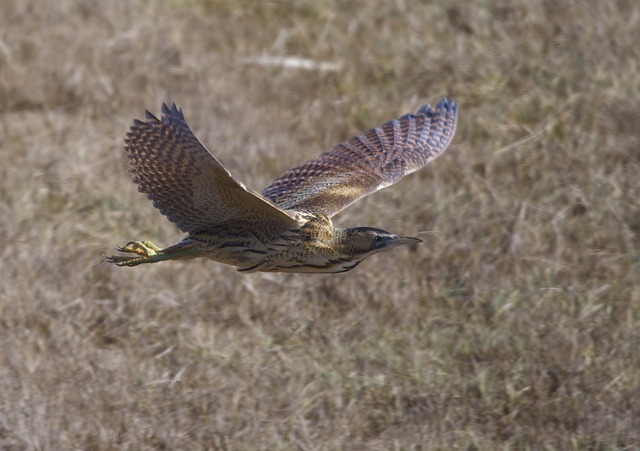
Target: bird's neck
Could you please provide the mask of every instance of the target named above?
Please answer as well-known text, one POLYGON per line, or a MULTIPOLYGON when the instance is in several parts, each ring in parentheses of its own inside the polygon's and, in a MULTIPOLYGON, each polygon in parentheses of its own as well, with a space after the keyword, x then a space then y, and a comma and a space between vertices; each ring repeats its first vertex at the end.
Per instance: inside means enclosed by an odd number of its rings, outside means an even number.
POLYGON ((338 228, 333 228, 330 243, 332 249, 337 253, 343 255, 347 255, 353 257, 358 253, 352 236, 349 234, 348 229, 338 228))
POLYGON ((341 245, 347 242, 348 238, 347 229, 339 228, 333 228, 332 230, 332 234, 331 241, 336 245, 341 245))
POLYGON ((341 253, 348 240, 348 233, 346 229, 334 227, 330 218, 323 214, 316 212, 308 212, 296 211, 295 216, 301 228, 310 240, 319 242, 336 252, 341 253))

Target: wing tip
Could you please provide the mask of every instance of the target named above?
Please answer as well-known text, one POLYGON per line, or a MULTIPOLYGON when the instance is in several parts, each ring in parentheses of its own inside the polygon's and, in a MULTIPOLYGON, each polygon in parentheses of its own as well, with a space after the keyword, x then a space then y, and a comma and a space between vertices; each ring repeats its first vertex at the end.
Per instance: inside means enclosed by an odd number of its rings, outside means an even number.
POLYGON ((157 125, 160 121, 158 118, 147 110, 145 110, 145 120, 134 119, 131 126, 126 134, 125 141, 128 147, 131 139, 135 136, 140 134, 144 129, 148 127, 157 125))
POLYGON ((176 119, 184 122, 184 117, 182 111, 182 109, 178 108, 176 104, 172 103, 170 108, 166 103, 163 103, 161 108, 162 114, 163 119, 167 120, 176 119))
POLYGON ((416 114, 427 114, 432 111, 441 110, 445 110, 450 111, 457 114, 458 106, 454 99, 447 99, 445 96, 442 100, 433 107, 428 103, 422 106, 418 109, 416 114))
POLYGON ((181 110, 177 109, 176 105, 173 103, 170 110, 164 102, 161 108, 161 120, 156 116, 148 110, 145 110, 145 122, 134 118, 133 122, 132 129, 146 125, 155 125, 161 122, 165 122, 172 117, 176 117, 182 119, 181 110))
POLYGON ((430 104, 428 103, 427 103, 423 105, 416 111, 416 114, 428 114, 431 110, 432 108, 430 104))
MULTIPOLYGON (((151 124, 159 122, 159 119, 149 111, 145 109, 145 116, 146 124, 151 124)), ((134 125, 140 125, 144 124, 142 121, 134 120, 134 125)))
POLYGON ((454 99, 452 97, 450 100, 445 97, 436 105, 436 108, 441 108, 439 107, 445 108, 457 109, 457 105, 454 99))

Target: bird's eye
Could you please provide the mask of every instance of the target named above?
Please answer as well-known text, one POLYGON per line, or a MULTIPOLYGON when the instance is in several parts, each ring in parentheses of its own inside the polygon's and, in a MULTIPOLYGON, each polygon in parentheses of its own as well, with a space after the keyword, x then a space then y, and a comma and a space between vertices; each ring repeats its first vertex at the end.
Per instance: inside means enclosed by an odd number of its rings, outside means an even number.
POLYGON ((382 236, 378 235, 375 237, 375 241, 378 242, 382 240, 383 238, 382 236))

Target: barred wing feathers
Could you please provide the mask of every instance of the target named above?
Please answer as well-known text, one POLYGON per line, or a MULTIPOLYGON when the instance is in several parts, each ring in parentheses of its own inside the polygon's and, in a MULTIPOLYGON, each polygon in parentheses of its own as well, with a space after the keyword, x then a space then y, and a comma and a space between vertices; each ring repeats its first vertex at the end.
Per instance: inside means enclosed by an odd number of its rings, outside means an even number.
POLYGON ((243 184, 236 180, 200 142, 188 126, 181 111, 174 104, 170 109, 163 103, 161 120, 147 111, 145 123, 136 119, 127 136, 125 148, 129 155, 130 171, 141 192, 146 193, 156 208, 184 232, 201 231, 216 225, 242 221, 266 222, 273 226, 291 227, 296 224, 293 217, 257 193, 248 190, 243 184))
POLYGON ((262 194, 283 209, 316 211, 331 217, 362 197, 398 182, 406 175, 424 167, 447 149, 455 133, 458 109, 454 101, 444 99, 433 108, 427 104, 423 106, 414 114, 408 114, 377 127, 336 146, 330 151, 324 153, 317 159, 309 161, 288 171, 264 190, 262 194))

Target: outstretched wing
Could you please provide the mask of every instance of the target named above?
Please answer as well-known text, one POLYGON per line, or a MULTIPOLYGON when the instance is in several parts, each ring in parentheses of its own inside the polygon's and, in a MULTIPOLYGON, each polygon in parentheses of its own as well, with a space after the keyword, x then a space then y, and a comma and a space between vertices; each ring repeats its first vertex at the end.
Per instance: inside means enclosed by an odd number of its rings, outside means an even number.
POLYGON ((444 152, 452 140, 456 128, 458 108, 454 101, 444 99, 433 108, 428 104, 423 106, 414 114, 408 114, 370 130, 335 147, 318 158, 288 171, 263 191, 263 195, 282 208, 317 211, 331 217, 362 197, 393 184, 409 174, 423 167, 444 152))
POLYGON ((125 141, 130 163, 130 171, 139 188, 167 218, 185 232, 201 231, 216 225, 241 220, 270 222, 272 226, 290 226, 297 223, 291 216, 259 194, 250 191, 230 174, 200 142, 189 128, 181 112, 174 104, 170 109, 163 103, 161 120, 146 111, 146 122, 135 120, 125 141))

